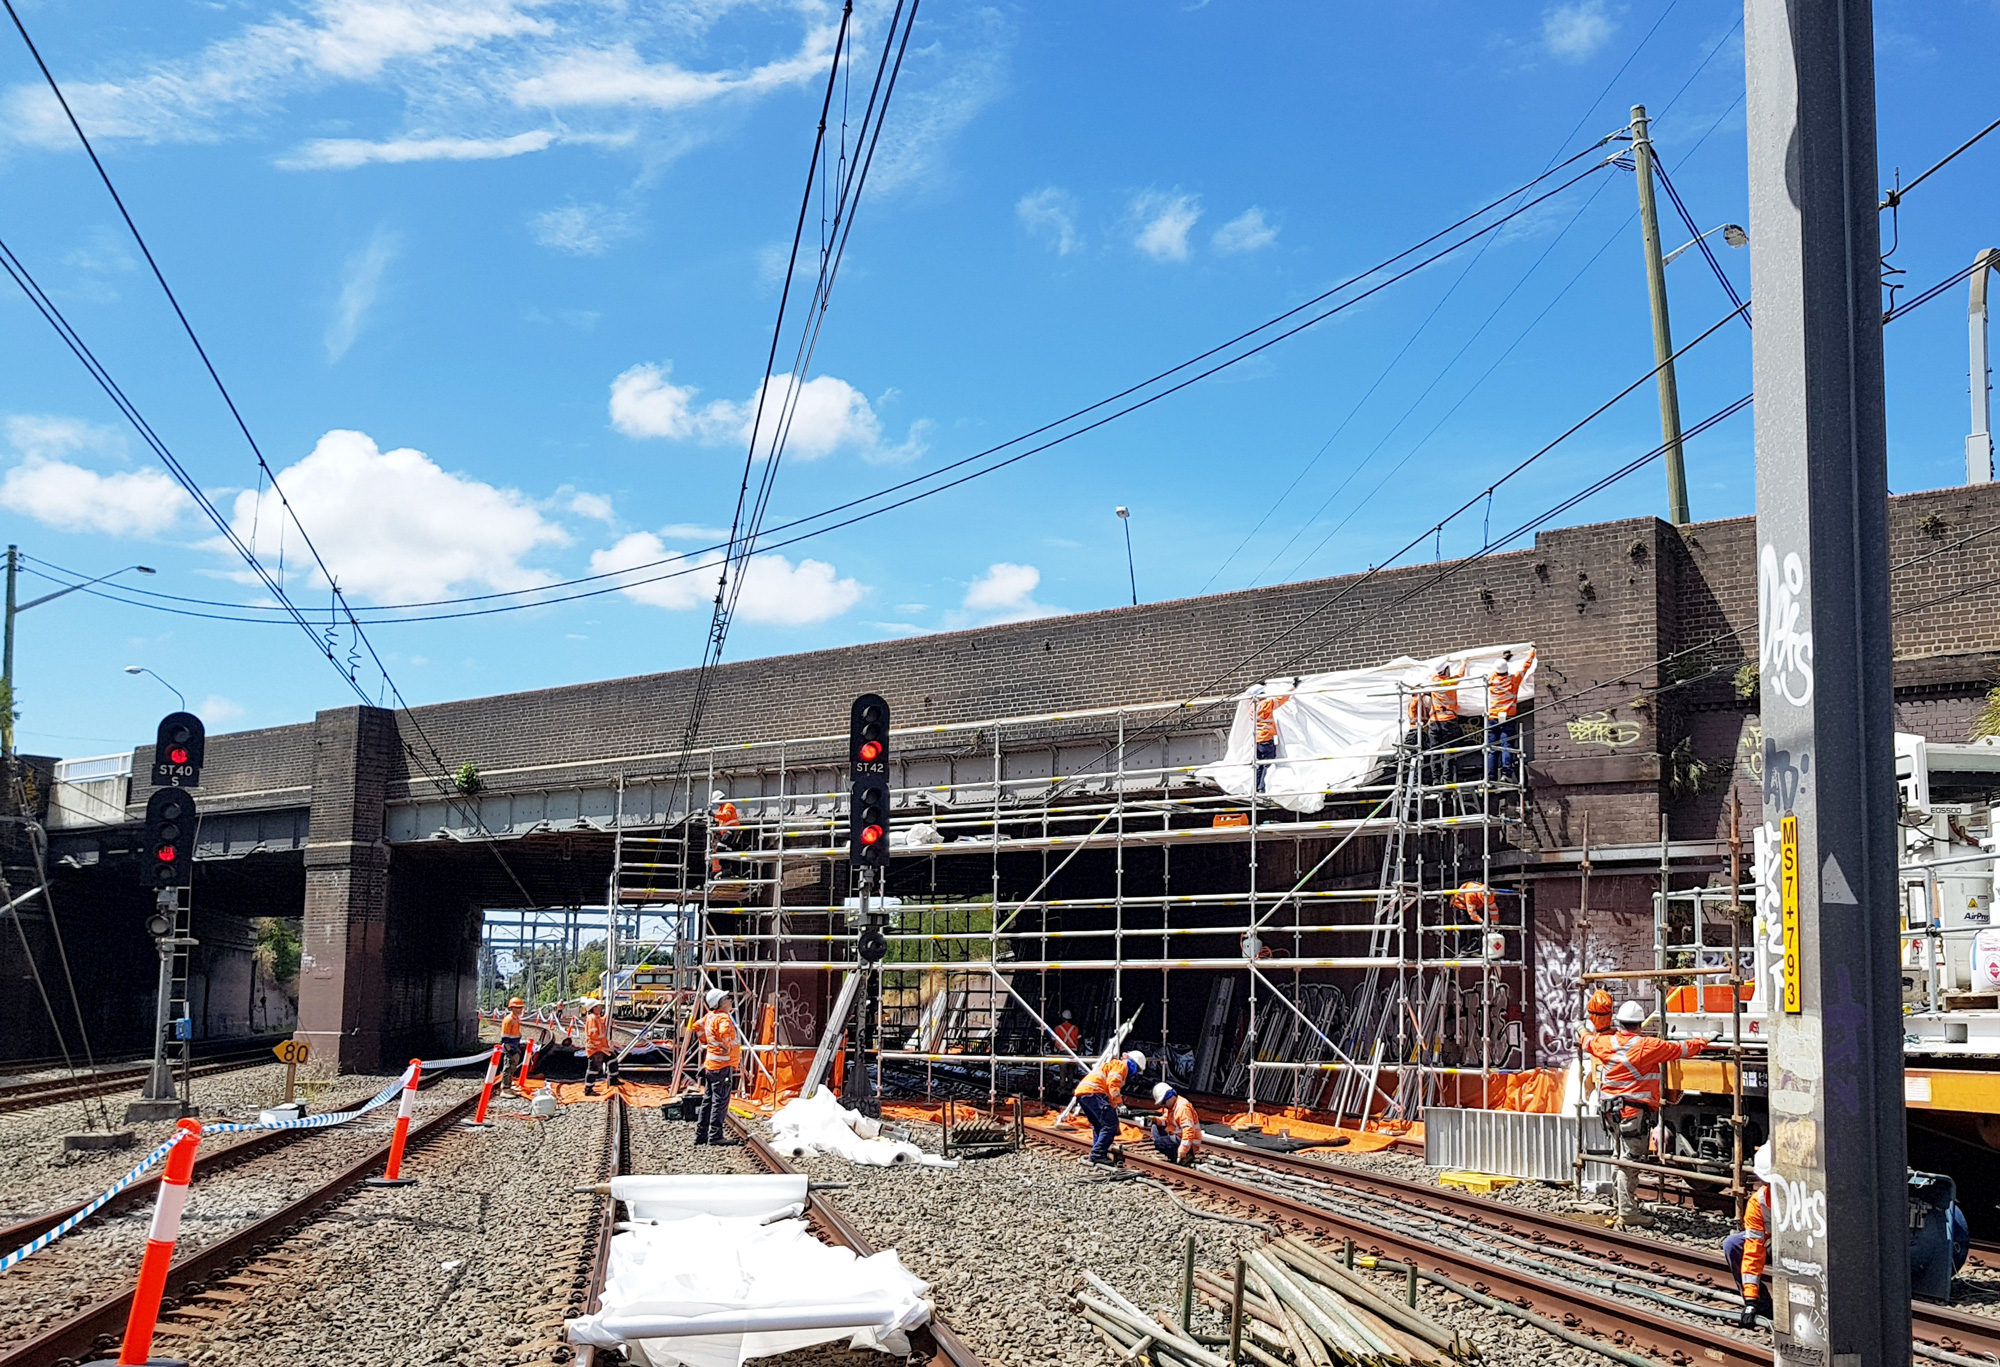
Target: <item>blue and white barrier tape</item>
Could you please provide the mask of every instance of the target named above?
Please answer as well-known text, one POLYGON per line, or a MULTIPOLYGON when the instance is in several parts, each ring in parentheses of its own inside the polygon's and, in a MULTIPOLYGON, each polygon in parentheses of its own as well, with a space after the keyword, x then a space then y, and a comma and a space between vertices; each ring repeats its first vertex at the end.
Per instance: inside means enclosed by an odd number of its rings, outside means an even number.
POLYGON ((187 1136, 187 1131, 178 1131, 144 1158, 103 1193, 60 1224, 11 1253, 0 1258, 0 1272, 5 1272, 24 1259, 40 1251, 64 1236, 166 1157, 173 1147, 187 1136))

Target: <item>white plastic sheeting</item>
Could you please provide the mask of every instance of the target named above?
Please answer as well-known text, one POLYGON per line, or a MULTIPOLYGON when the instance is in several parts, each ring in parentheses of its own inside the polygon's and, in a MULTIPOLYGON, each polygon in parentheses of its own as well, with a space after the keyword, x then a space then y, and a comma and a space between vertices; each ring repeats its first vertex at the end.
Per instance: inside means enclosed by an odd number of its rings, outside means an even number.
MULTIPOLYGON (((610 1346, 623 1343, 634 1361, 653 1367, 738 1367, 745 1362, 844 1338, 851 1347, 908 1356, 907 1332, 929 1321, 928 1284, 906 1271, 893 1249, 859 1259, 852 1250, 821 1244, 798 1218, 765 1225, 759 1218, 687 1214, 666 1224, 636 1227, 614 1236, 600 1312, 567 1323, 571 1343, 610 1346)), ((632 1206, 635 1216, 646 1206, 643 1199, 632 1206)))
POLYGON ((625 1205, 632 1219, 640 1221, 676 1221, 703 1214, 727 1218, 761 1219, 807 1200, 808 1178, 803 1174, 753 1175, 701 1174, 697 1175, 631 1175, 612 1178, 612 1197, 625 1205))
POLYGON ((779 1109, 771 1119, 771 1145, 788 1158, 817 1153, 831 1153, 860 1165, 883 1166, 905 1163, 944 1166, 946 1161, 923 1151, 915 1145, 881 1136, 880 1122, 840 1105, 832 1090, 822 1084, 811 1097, 798 1097, 779 1109))
MULTIPOLYGON (((1459 702, 1464 715, 1484 715, 1486 705, 1485 681, 1506 651, 1513 651, 1512 668, 1518 669, 1533 647, 1522 643, 1479 647, 1421 660, 1402 656, 1379 666, 1303 676, 1295 687, 1291 675, 1269 680, 1261 686, 1267 695, 1292 694, 1272 715, 1277 729, 1277 758, 1266 765, 1266 799, 1296 812, 1313 813, 1323 808, 1326 794, 1360 786, 1393 749, 1408 725, 1403 712, 1410 689, 1426 683, 1445 661, 1464 669, 1459 702)), ((1236 796, 1249 796, 1256 785, 1253 691, 1247 691, 1238 701, 1224 760, 1197 769, 1197 776, 1236 796)), ((1536 669, 1531 665, 1518 695, 1523 703, 1534 696, 1536 669)))

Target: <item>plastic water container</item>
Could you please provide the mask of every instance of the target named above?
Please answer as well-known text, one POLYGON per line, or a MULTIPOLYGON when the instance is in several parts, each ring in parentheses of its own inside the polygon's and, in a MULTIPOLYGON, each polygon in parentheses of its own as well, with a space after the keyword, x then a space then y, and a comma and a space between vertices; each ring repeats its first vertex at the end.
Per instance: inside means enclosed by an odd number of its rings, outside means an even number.
POLYGON ((2000 992, 2000 930, 1988 929, 1977 933, 1974 939, 1970 990, 1977 992, 2000 992))

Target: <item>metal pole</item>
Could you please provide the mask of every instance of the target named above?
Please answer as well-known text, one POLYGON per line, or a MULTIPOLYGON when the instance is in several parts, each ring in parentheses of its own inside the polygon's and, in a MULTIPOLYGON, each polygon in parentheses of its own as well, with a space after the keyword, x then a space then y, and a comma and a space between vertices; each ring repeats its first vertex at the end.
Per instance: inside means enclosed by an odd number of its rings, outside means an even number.
POLYGON ((1990 364, 1988 356, 1989 335, 1987 293, 1989 271, 2000 268, 2000 249, 1989 248, 1981 251, 1975 262, 1970 282, 1968 311, 1970 360, 1969 371, 1972 429, 1966 440, 1967 485, 1991 482, 1993 478, 1993 444, 1990 428, 1990 364))
POLYGON ((1742 926, 1740 896, 1742 844, 1740 826, 1740 793, 1733 785, 1731 791, 1729 844, 1730 864, 1731 977, 1728 981, 1732 999, 1732 1061, 1731 1065, 1732 1099, 1732 1195, 1734 1200, 1736 1225, 1740 1229, 1748 1194, 1743 1182, 1743 1138, 1745 1129, 1742 1036, 1742 926))
POLYGON ((1668 485, 1669 519, 1674 525, 1685 525, 1690 519, 1683 458, 1680 416, 1667 297, 1653 181, 1653 154, 1645 105, 1634 105, 1631 110, 1632 145, 1650 301, 1665 461, 1668 485))
POLYGON ((0 752, 10 759, 14 751, 14 722, 15 702, 13 692, 15 623, 17 598, 18 546, 10 544, 6 552, 5 581, 4 658, 0 660, 0 692, 4 692, 4 698, 0 698, 0 752))
POLYGON ((1137 607, 1138 601, 1136 591, 1136 575, 1131 542, 1129 518, 1120 518, 1124 526, 1125 540, 1128 553, 1128 576, 1130 583, 1132 605, 1137 607))
MULTIPOLYGON (((170 1019, 170 1004, 175 935, 171 931, 166 935, 156 937, 156 948, 160 961, 157 981, 155 1038, 152 1065, 141 1101, 173 1101, 176 1096, 175 1084, 170 1064, 167 1058, 166 1037, 170 1019)), ((161 909, 164 915, 168 909, 163 898, 161 909)))
POLYGON ((1772 1260, 1775 1358, 1787 1367, 1890 1367, 1911 1361, 1911 1332, 1900 984, 1895 930, 1897 839, 1889 601, 1886 457, 1872 10, 1870 0, 1745 0, 1746 77, 1753 290, 1759 311, 1753 339, 1764 821, 1782 871, 1779 907, 1785 946, 1782 989, 1772 1011, 1770 1101, 1779 1221, 1772 1260))

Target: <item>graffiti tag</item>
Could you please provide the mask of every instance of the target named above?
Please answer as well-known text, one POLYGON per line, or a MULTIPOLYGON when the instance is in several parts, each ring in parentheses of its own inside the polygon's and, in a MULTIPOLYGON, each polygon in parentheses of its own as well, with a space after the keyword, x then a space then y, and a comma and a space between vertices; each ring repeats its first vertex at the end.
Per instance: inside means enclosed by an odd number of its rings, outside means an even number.
POLYGON ((1813 640, 1811 631, 1799 629, 1805 610, 1805 577, 1802 559, 1796 552, 1786 553, 1781 563, 1776 547, 1766 544, 1760 556, 1759 611, 1760 676, 1764 687, 1772 689, 1794 706, 1804 707, 1813 696, 1813 640))
POLYGON ((1592 744, 1615 748, 1635 744, 1640 738, 1643 730, 1637 722, 1616 720, 1608 710, 1577 717, 1566 723, 1566 730, 1571 740, 1584 744, 1592 744))

